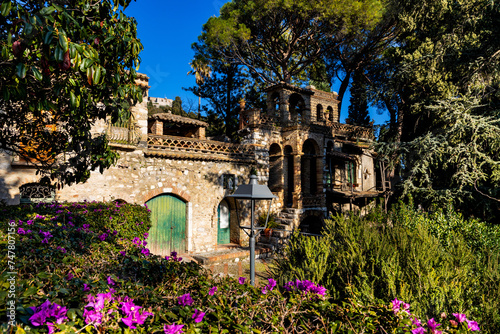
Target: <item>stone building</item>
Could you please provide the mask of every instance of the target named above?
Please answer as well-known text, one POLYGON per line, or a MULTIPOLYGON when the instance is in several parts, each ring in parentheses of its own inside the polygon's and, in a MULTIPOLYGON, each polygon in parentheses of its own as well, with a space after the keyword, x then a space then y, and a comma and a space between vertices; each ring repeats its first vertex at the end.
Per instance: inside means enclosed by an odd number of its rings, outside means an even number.
MULTIPOLYGON (((314 87, 300 88, 280 83, 267 89, 267 110, 246 109, 241 103, 240 123, 241 143, 229 143, 211 140, 204 135, 207 123, 167 113, 154 114, 148 118, 147 106, 148 96, 148 77, 140 75, 137 82, 144 90, 144 102, 132 107, 133 121, 125 126, 102 122, 96 124, 93 131, 107 134, 111 145, 121 155, 118 163, 102 173, 95 171, 87 182, 44 193, 36 184, 38 180, 32 165, 6 153, 0 154, 0 199, 10 205, 46 196, 59 201, 105 201, 120 200, 130 203, 146 204, 152 212, 153 226, 148 240, 151 251, 158 254, 166 254, 172 251, 193 253, 211 251, 219 245, 231 243, 247 245, 246 236, 238 226, 234 200, 227 198, 239 184, 247 183, 251 172, 256 173, 261 184, 266 184, 278 198, 272 204, 271 210, 282 225, 273 233, 276 238, 286 236, 294 227, 310 233, 320 233, 323 219, 330 213, 362 208, 378 195, 373 151, 368 147, 373 134, 371 129, 339 123, 337 94, 318 91, 314 87)), ((260 213, 268 209, 260 207, 260 213)))

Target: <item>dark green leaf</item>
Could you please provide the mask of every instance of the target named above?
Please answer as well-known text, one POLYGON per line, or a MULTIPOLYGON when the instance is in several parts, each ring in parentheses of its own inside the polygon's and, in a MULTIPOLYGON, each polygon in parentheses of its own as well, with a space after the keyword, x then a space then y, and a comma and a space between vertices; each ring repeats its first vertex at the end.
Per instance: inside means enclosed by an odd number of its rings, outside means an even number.
POLYGON ((11 1, 4 1, 0 7, 0 10, 2 15, 5 16, 9 15, 11 8, 11 1))
POLYGON ((20 78, 22 79, 25 78, 26 74, 26 68, 25 64, 21 63, 19 63, 16 67, 16 75, 20 78))

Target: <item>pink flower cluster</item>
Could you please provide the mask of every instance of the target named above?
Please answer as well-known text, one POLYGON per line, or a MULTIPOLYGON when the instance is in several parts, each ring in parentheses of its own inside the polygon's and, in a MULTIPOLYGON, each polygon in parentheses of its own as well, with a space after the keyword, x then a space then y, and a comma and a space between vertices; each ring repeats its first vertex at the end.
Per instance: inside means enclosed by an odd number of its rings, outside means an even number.
MULTIPOLYGON (((411 334, 424 334, 428 329, 430 334, 441 334, 444 332, 437 328, 443 325, 439 323, 433 318, 429 319, 426 324, 427 325, 427 329, 425 329, 420 320, 416 317, 411 317, 410 309, 410 304, 404 302, 397 299, 395 299, 391 302, 392 304, 392 309, 395 315, 405 315, 410 316, 412 320, 412 325, 416 327, 411 330, 411 334)), ((450 320, 450 324, 454 327, 458 327, 460 323, 467 322, 467 329, 471 331, 479 331, 480 329, 478 323, 467 319, 465 314, 461 314, 453 313, 456 319, 457 320, 450 320)), ((441 317, 446 318, 445 313, 441 317)))
POLYGON ((287 291, 300 291, 304 293, 305 294, 310 293, 317 294, 323 296, 325 296, 327 290, 323 286, 317 285, 314 283, 310 281, 306 280, 301 281, 297 279, 295 282, 291 281, 286 283, 284 287, 287 291))
POLYGON ((34 313, 29 319, 34 326, 40 326, 47 325, 49 330, 49 334, 55 332, 54 325, 57 324, 61 324, 68 319, 66 315, 67 311, 66 307, 61 306, 55 303, 52 303, 48 300, 41 305, 37 307, 29 307, 34 313))
POLYGON ((182 261, 182 257, 177 257, 177 252, 173 251, 172 251, 170 256, 165 256, 165 258, 167 261, 180 262, 182 261))
POLYGON ((269 278, 268 281, 269 283, 262 289, 262 293, 265 294, 267 294, 268 291, 272 291, 277 284, 275 280, 271 278, 269 278))
POLYGON ((148 316, 153 316, 153 313, 147 312, 139 312, 142 307, 134 304, 133 299, 127 296, 123 297, 117 297, 113 296, 114 290, 111 289, 111 291, 107 293, 100 293, 96 296, 90 295, 86 295, 89 302, 85 307, 84 316, 86 324, 101 324, 107 320, 105 319, 116 319, 121 318, 121 321, 131 329, 137 329, 136 325, 142 325, 148 316), (113 304, 120 306, 118 310, 112 308, 113 304))

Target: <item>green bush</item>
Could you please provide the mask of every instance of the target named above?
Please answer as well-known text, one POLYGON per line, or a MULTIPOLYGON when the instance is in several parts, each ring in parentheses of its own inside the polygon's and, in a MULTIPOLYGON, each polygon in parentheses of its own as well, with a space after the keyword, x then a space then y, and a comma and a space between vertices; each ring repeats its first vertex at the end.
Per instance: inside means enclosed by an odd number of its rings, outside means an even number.
MULTIPOLYGON (((310 282, 311 277, 305 270, 300 281, 276 283, 271 279, 265 286, 254 288, 241 281, 226 277, 210 278, 209 273, 197 264, 181 262, 176 253, 166 258, 149 254, 144 242, 149 224, 146 207, 98 203, 61 204, 55 203, 35 206, 20 206, 1 209, 0 242, 3 249, 13 248, 16 257, 2 257, 2 271, 0 275, 0 314, 7 314, 13 304, 17 326, 11 328, 7 322, 0 325, 3 332, 16 333, 158 333, 173 332, 181 327, 185 333, 332 333, 408 333, 412 328, 408 314, 395 311, 393 306, 379 302, 362 303, 356 300, 348 299, 335 304, 323 288, 310 282), (11 280, 14 276, 15 291, 11 290, 11 280)), ((450 333, 462 333, 466 332, 449 322, 450 333)), ((304 256, 314 260, 314 253, 305 252, 304 256)), ((317 258, 323 265, 325 259, 317 258)))
POLYGON ((443 311, 448 314, 455 312, 467 313, 482 322, 485 332, 500 333, 499 311, 500 307, 500 261, 494 238, 496 228, 484 225, 477 228, 475 220, 464 221, 457 218, 451 223, 437 215, 425 215, 407 206, 402 206, 387 217, 379 213, 368 215, 363 218, 357 215, 345 216, 340 215, 327 220, 323 235, 318 239, 295 234, 282 257, 276 260, 272 271, 284 281, 306 276, 315 278, 318 283, 326 287, 332 296, 339 301, 352 298, 366 304, 399 298, 410 303, 415 314, 430 318, 438 318, 443 311), (471 235, 471 231, 482 231, 483 235, 471 235))

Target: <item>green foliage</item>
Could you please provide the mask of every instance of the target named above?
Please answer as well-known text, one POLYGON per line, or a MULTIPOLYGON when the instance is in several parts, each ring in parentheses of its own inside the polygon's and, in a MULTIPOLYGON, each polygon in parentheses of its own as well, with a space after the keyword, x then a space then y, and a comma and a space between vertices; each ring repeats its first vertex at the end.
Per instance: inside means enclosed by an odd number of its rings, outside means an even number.
POLYGON ((438 318, 441 312, 449 314, 456 312, 466 313, 482 324, 481 329, 491 334, 500 331, 500 284, 499 229, 473 219, 466 220, 459 214, 448 212, 422 213, 402 204, 387 217, 379 211, 363 217, 357 215, 332 217, 328 220, 322 237, 317 238, 295 235, 286 249, 282 258, 277 258, 273 272, 276 276, 279 272, 282 281, 298 278, 307 275, 326 287, 333 298, 341 301, 351 297, 365 304, 373 303, 380 299, 385 300, 400 299, 412 304, 412 315, 438 318))
POLYGON ((263 227, 264 227, 266 223, 266 218, 267 220, 267 228, 273 229, 279 227, 279 225, 277 221, 276 220, 277 216, 275 213, 271 212, 270 211, 269 216, 267 211, 263 212, 258 216, 257 221, 258 226, 263 227))
MULTIPOLYGON (((34 313, 33 307, 37 307, 48 300, 65 308, 67 318, 53 326, 61 333, 163 333, 166 325, 182 325, 185 333, 274 333, 291 332, 346 333, 359 332, 372 333, 401 331, 409 324, 407 320, 394 316, 390 306, 378 303, 366 305, 349 299, 338 305, 318 294, 285 289, 280 286, 255 288, 228 277, 210 278, 207 272, 197 264, 181 262, 175 253, 166 258, 146 254, 144 244, 144 232, 149 226, 149 222, 141 223, 148 213, 145 207, 112 203, 83 203, 63 204, 54 203, 0 208, 0 246, 5 250, 11 235, 15 239, 14 246, 15 258, 2 257, 2 271, 0 275, 0 312, 5 314, 8 302, 15 301, 17 326, 12 329, 18 333, 47 333, 49 329, 47 325, 35 326, 30 319, 34 313), (148 312, 153 314, 145 317, 143 324, 137 324, 135 329, 125 324, 124 306, 122 302, 133 303, 141 313, 148 312), (100 295, 103 299, 103 322, 86 323, 87 312, 92 311, 91 299, 100 295), (10 271, 16 271, 14 297, 10 296, 10 271), (194 302, 182 305, 178 298, 188 293, 194 302), (192 318, 196 310, 206 313, 198 323, 192 318), (116 226, 118 233, 114 235, 111 226, 116 226), (109 224, 102 219, 111 217, 109 224)), ((4 332, 8 332, 8 323, 3 323, 0 327, 4 332)))
POLYGON ((414 197, 415 201, 427 208, 433 203, 443 206, 451 203, 467 215, 494 222, 499 220, 498 168, 500 160, 498 153, 499 140, 499 97, 500 79, 498 49, 499 7, 488 0, 463 0, 451 2, 446 1, 427 0, 423 1, 392 1, 388 9, 395 17, 395 33, 391 43, 367 72, 372 84, 371 98, 390 112, 390 132, 386 139, 390 142, 380 147, 379 153, 383 153, 399 167, 403 182, 401 191, 414 197))
POLYGON ((266 84, 281 82, 291 83, 293 79, 306 79, 305 72, 341 41, 355 32, 372 27, 380 18, 382 10, 382 1, 370 0, 350 2, 331 0, 313 1, 258 0, 248 1, 234 0, 222 6, 220 16, 210 18, 205 25, 201 39, 212 48, 217 50, 230 62, 245 66, 257 78, 266 84))
POLYGON ((350 90, 350 104, 348 110, 348 118, 346 121, 347 123, 360 126, 370 126, 370 119, 368 111, 368 103, 367 84, 364 77, 362 70, 356 70, 353 75, 352 82, 350 90))
POLYGON ((2 1, 0 47, 1 51, 0 62, 0 110, 0 149, 4 149, 36 162, 39 170, 57 179, 60 184, 67 184, 84 181, 89 176, 90 170, 107 168, 117 160, 117 154, 112 152, 103 136, 95 137, 89 131, 96 120, 111 116, 113 120, 128 118, 130 104, 142 100, 142 89, 135 84, 136 72, 139 66, 139 54, 143 47, 136 35, 136 21, 126 16, 121 9, 126 7, 131 0, 104 0, 97 3, 87 0, 71 1, 57 0, 48 2, 40 1, 13 1, 2 1), (65 152, 65 159, 60 159, 65 152))

